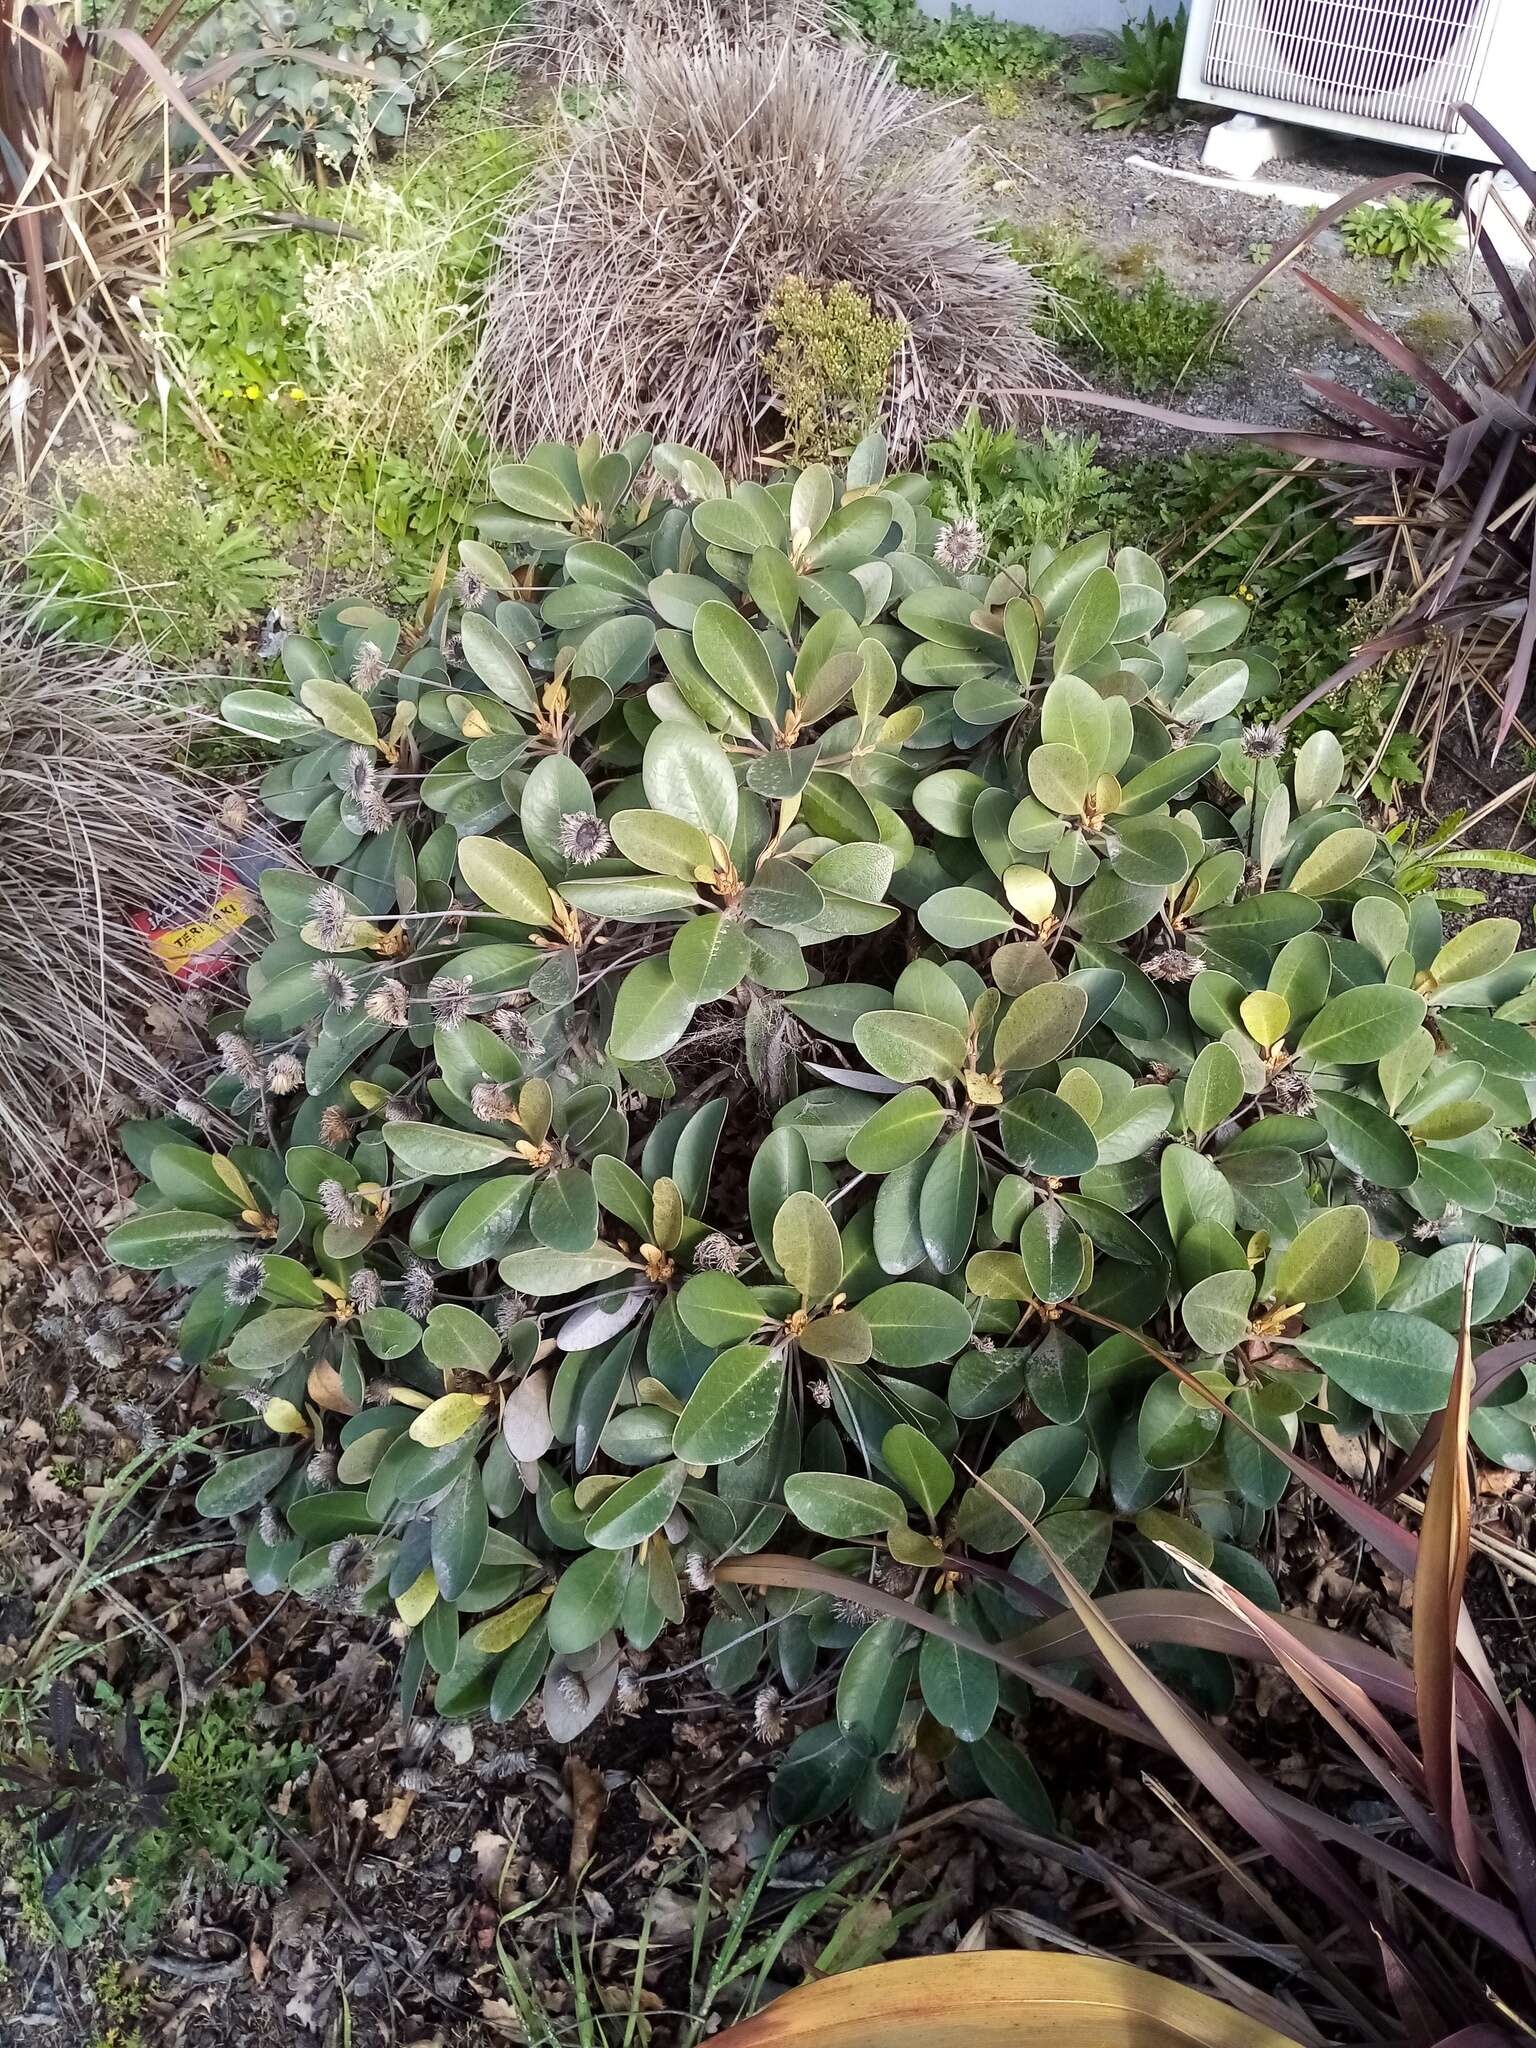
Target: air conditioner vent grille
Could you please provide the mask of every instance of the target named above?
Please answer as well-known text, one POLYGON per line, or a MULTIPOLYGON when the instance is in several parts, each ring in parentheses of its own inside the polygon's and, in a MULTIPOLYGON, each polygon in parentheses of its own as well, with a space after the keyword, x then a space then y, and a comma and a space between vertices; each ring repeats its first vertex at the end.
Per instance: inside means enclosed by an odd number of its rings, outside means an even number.
POLYGON ((1447 135, 1457 127, 1454 107, 1472 94, 1488 0, 1214 0, 1202 77, 1212 87, 1341 114, 1396 123, 1447 135))

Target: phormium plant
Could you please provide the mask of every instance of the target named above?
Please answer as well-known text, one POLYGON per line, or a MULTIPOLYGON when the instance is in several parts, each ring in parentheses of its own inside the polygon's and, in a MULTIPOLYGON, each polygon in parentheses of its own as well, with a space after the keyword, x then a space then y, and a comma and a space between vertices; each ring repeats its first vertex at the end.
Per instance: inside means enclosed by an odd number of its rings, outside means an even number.
MULTIPOLYGON (((1050 1567, 1017 1508, 1084 1585, 1164 1582, 1168 1545, 1272 1603, 1250 1545, 1288 1477, 1280 1457, 1315 1419, 1412 1444, 1451 1386, 1463 1269, 1475 1247, 1474 1320, 1491 1323, 1525 1300, 1536 1261, 1506 1230, 1536 1222, 1536 1158, 1512 1136, 1532 1118, 1536 957, 1507 918, 1446 934, 1432 893, 1405 894, 1394 852, 1341 795, 1338 742, 1318 733, 1294 757, 1241 711, 1277 688, 1240 601, 1216 596, 1170 616, 1156 563, 1099 536, 986 573, 965 527, 935 528, 925 478, 888 475, 875 437, 849 463, 731 487, 705 457, 638 438, 615 452, 544 445, 498 470, 457 579, 418 628, 345 602, 283 648, 286 684, 230 695, 225 718, 281 749, 264 791, 309 863, 264 878, 271 937, 226 1028, 206 1122, 130 1127, 125 1140, 146 1181, 115 1253, 190 1288, 181 1352, 214 1377, 246 1442, 204 1482, 201 1507, 241 1522, 254 1585, 393 1612, 406 1631, 406 1696, 433 1670, 440 1711, 514 1716, 540 1687, 549 1733, 567 1738, 661 1670, 647 1655, 724 1557, 798 1544, 848 1592, 717 1584, 702 1647, 720 1687, 754 1687, 767 1733, 829 1658, 840 1664, 835 1719, 801 1735, 778 1780, 789 1817, 851 1798, 872 1824, 900 1809, 904 1750, 924 1713, 961 1774, 1039 1811, 1039 1787, 993 1724, 1019 1697, 983 1648, 1016 1633, 1050 1567), (879 1604, 896 1592, 935 1619, 919 1652, 879 1604), (1166 1357, 1227 1406, 1192 1395, 1166 1357)), ((1485 1454, 1530 1466, 1536 1399, 1514 1372, 1472 1422, 1485 1454)), ((1194 1679, 1219 1693, 1225 1666, 1196 1658, 1194 1679)))

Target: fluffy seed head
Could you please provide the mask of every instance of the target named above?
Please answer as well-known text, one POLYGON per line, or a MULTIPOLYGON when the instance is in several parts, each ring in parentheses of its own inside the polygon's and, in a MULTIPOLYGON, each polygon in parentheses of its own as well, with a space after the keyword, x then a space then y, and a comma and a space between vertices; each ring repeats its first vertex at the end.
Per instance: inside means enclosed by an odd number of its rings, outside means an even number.
POLYGON ((694 1270, 723 1272, 734 1275, 746 1261, 747 1253, 723 1232, 712 1232, 699 1242, 693 1253, 694 1270))
POLYGON ((328 1004, 340 1012, 349 1012, 356 1006, 358 999, 357 987, 351 976, 332 960, 324 960, 314 963, 313 978, 322 991, 328 1004))
POLYGON ((689 1550, 686 1555, 686 1570, 690 1585, 696 1591, 703 1592, 712 1589, 715 1582, 713 1566, 703 1553, 697 1550, 689 1550))
POLYGON ((362 696, 370 695, 382 679, 385 672, 385 659, 379 646, 371 640, 365 640, 359 645, 354 658, 351 676, 352 685, 362 696))
POLYGON ((754 1729, 759 1740, 771 1745, 781 1741, 787 1728, 779 1693, 773 1685, 764 1685, 756 1694, 753 1704, 754 1729))
POLYGON ((311 919, 322 947, 330 951, 344 950, 350 943, 355 920, 344 893, 335 883, 325 882, 316 889, 311 904, 311 919))
POLYGON ((264 1079, 263 1069, 249 1041, 242 1035, 232 1030, 217 1035, 215 1048, 224 1071, 250 1088, 261 1090, 264 1079))
POLYGON ((583 867, 591 865, 607 852, 612 842, 607 825, 591 812, 574 811, 562 814, 559 822, 558 841, 561 853, 572 864, 583 867))
POLYGON ((225 1297, 231 1307, 249 1307, 260 1297, 265 1279, 265 1260, 259 1253, 241 1252, 231 1259, 226 1270, 225 1297))
POLYGON ((1269 1087, 1269 1095, 1276 1109, 1288 1114, 1303 1116, 1310 1115, 1316 1106, 1314 1094, 1306 1076, 1293 1069, 1285 1069, 1274 1076, 1269 1087))
POLYGON ((417 1258, 410 1258, 406 1268, 403 1285, 403 1304, 406 1312, 419 1321, 424 1321, 431 1309, 435 1296, 435 1283, 431 1268, 426 1262, 417 1258))
POLYGON ((350 1143, 353 1127, 350 1121, 337 1105, 327 1105, 322 1112, 319 1124, 319 1136, 322 1144, 331 1150, 342 1150, 350 1143))
POLYGON ((817 1378, 808 1383, 807 1391, 814 1405, 823 1409, 830 1409, 832 1405, 832 1392, 829 1382, 823 1378, 817 1378))
POLYGON ((363 1206, 357 1197, 334 1179, 326 1179, 319 1183, 316 1198, 327 1222, 341 1228, 358 1227, 364 1220, 363 1206))
POLYGON ((497 1005, 489 1020, 491 1027, 504 1042, 520 1050, 532 1050, 534 1043, 533 1035, 520 1010, 506 1001, 497 1005))
POLYGON ((428 993, 437 1023, 448 1029, 454 1028, 466 1021, 471 1012, 472 983, 469 977, 438 975, 429 984, 428 993))
POLYGON ((480 1121, 500 1122, 509 1120, 513 1107, 510 1091, 501 1084, 491 1081, 481 1081, 472 1088, 470 1102, 472 1112, 480 1121))
POLYGON ((327 1449, 314 1452, 305 1465, 305 1482, 311 1492, 324 1492, 334 1490, 337 1482, 337 1459, 335 1454, 327 1449))
POLYGON ((395 1029, 404 1029, 409 1022, 409 994, 406 984, 395 976, 386 978, 370 990, 364 1001, 365 1014, 373 1021, 395 1029))
POLYGON ((1244 728, 1241 735, 1241 750, 1248 758, 1256 760, 1279 758, 1285 752, 1286 740, 1284 731, 1277 725, 1259 722, 1244 728))
POLYGON ((510 1293, 501 1297, 496 1304, 493 1319, 497 1334, 505 1341, 515 1326, 527 1317, 530 1305, 520 1294, 510 1293))
POLYGON ((478 609, 488 592, 488 587, 480 577, 466 567, 460 567, 456 577, 456 592, 460 605, 466 610, 478 609))
POLYGON ((614 1697, 617 1710, 621 1715, 629 1716, 638 1712, 644 1704, 644 1688, 635 1673, 626 1666, 618 1672, 614 1697))
POLYGON ((777 394, 761 346, 770 302, 790 276, 819 293, 841 283, 866 300, 878 319, 903 323, 882 426, 899 464, 977 405, 1019 412, 1050 375, 1051 354, 1037 332, 1043 291, 1027 267, 985 237, 989 221, 968 140, 946 140, 926 123, 924 106, 856 48, 789 35, 741 40, 705 16, 686 41, 634 35, 624 47, 621 82, 530 184, 509 216, 480 365, 488 410, 511 446, 597 434, 609 446, 638 430, 701 448, 732 474, 746 474, 777 394))
POLYGON ((962 517, 941 529, 934 543, 933 558, 937 565, 959 575, 968 574, 977 567, 984 554, 984 537, 977 521, 970 517, 962 517))
POLYGON ((304 1065, 293 1053, 282 1053, 273 1058, 266 1071, 266 1086, 271 1094, 281 1097, 296 1093, 304 1087, 305 1079, 304 1065))
POLYGON ((567 1669, 560 1674, 557 1683, 557 1689, 563 1703, 575 1711, 579 1711, 587 1706, 590 1700, 590 1689, 581 1674, 571 1669, 567 1669))
POLYGON ((378 1308, 382 1302, 382 1282, 377 1272, 368 1267, 362 1267, 352 1275, 348 1288, 348 1300, 362 1314, 378 1308))
POLYGON ((1154 956, 1143 964, 1143 971, 1154 982, 1185 983, 1194 980, 1201 971, 1201 963, 1186 951, 1170 948, 1154 956))
POLYGON ((258 1520, 258 1527, 261 1540, 270 1548, 275 1548, 287 1540, 288 1532, 286 1523, 278 1509, 269 1502, 263 1505, 258 1520))

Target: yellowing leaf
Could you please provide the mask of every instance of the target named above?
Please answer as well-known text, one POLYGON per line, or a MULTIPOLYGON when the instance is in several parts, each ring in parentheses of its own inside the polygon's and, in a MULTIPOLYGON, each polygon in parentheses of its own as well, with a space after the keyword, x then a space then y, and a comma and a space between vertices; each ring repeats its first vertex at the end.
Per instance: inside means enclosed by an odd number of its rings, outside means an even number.
POLYGON ((267 1403, 263 1413, 263 1420, 268 1428, 278 1434, 308 1435, 310 1429, 303 1413, 290 1401, 280 1397, 274 1397, 267 1403))
POLYGON ((452 1392, 433 1401, 417 1416, 408 1433, 413 1442, 435 1448, 454 1442, 472 1426, 488 1404, 489 1396, 452 1392))
POLYGON ((419 1576, 395 1601, 398 1617, 409 1626, 414 1627, 423 1620, 435 1604, 439 1596, 438 1582, 430 1565, 419 1576))
POLYGON ((479 1654, 495 1654, 509 1649, 523 1637, 538 1619, 552 1596, 555 1587, 551 1584, 523 1597, 508 1608, 480 1623, 468 1633, 467 1641, 470 1648, 479 1654))
POLYGON ((209 1160, 213 1170, 221 1182, 246 1210, 261 1210, 263 1205, 242 1173, 227 1156, 214 1152, 209 1160))
POLYGON ((1255 1042, 1266 1051, 1283 1038, 1291 1018, 1290 1005, 1283 995, 1275 992, 1258 991, 1244 997, 1238 1009, 1244 1028, 1255 1042))

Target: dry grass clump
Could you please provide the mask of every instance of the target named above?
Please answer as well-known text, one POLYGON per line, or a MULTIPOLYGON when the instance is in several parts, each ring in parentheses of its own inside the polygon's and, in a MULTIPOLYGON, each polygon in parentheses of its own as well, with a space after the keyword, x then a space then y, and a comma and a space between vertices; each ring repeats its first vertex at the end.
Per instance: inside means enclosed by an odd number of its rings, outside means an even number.
POLYGON ((628 46, 697 46, 702 43, 743 45, 755 41, 776 43, 829 37, 836 13, 826 0, 534 0, 512 46, 519 67, 566 87, 604 87, 620 74, 628 46))
POLYGON ((990 241, 965 138, 943 143, 925 131, 922 104, 858 49, 801 42, 736 45, 706 37, 693 47, 627 45, 621 90, 575 130, 569 156, 549 162, 509 219, 480 365, 491 424, 516 449, 541 439, 578 440, 592 429, 612 444, 637 429, 699 447, 739 474, 774 435, 775 396, 761 358, 773 339, 764 315, 786 276, 822 290, 844 282, 902 328, 882 421, 897 460, 917 455, 925 441, 963 419, 972 405, 1008 422, 1032 412, 1030 390, 1051 378, 1055 361, 1035 330, 1044 289, 1007 251, 990 241))
POLYGON ((56 640, 34 638, 15 615, 0 618, 0 1214, 30 1199, 51 1200, 79 1223, 84 1209, 77 1168, 65 1155, 62 1137, 71 1121, 102 1122, 117 1107, 120 1093, 151 1090, 161 1076, 139 1033, 147 1003, 168 1000, 175 987, 127 922, 135 909, 160 905, 190 880, 192 850, 185 839, 202 803, 196 784, 175 772, 175 741, 165 712, 130 663, 56 640))

